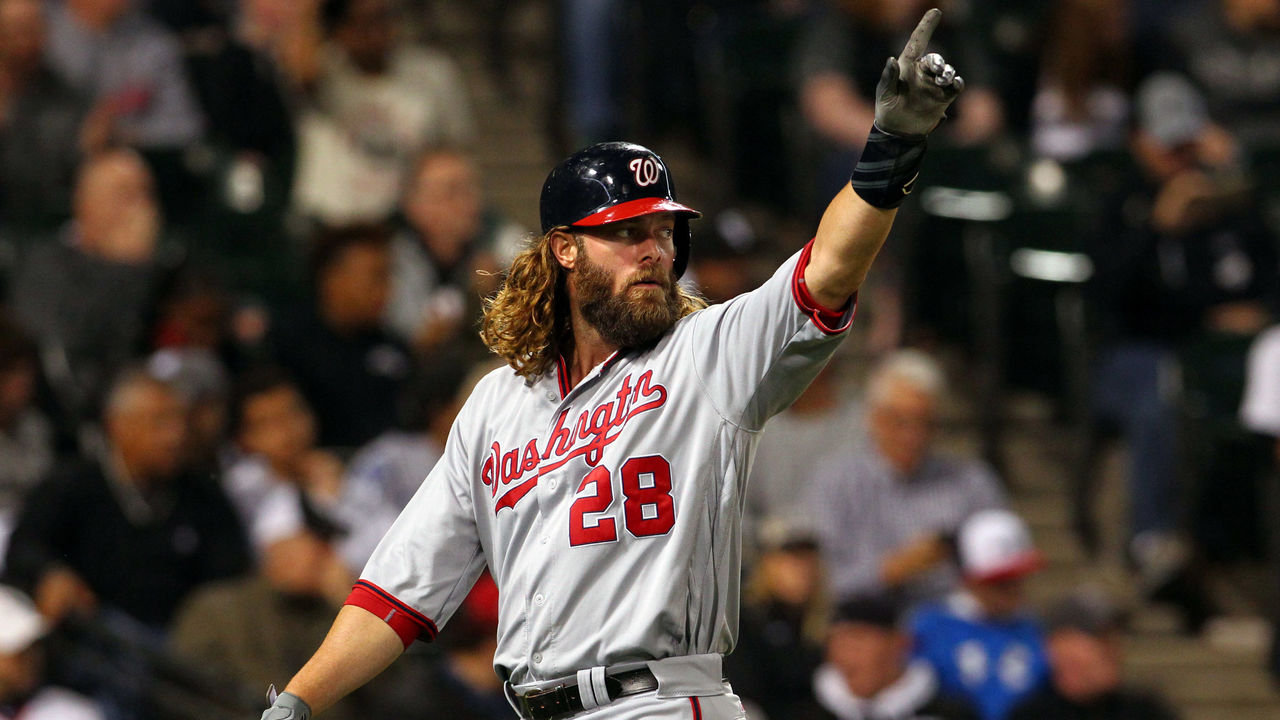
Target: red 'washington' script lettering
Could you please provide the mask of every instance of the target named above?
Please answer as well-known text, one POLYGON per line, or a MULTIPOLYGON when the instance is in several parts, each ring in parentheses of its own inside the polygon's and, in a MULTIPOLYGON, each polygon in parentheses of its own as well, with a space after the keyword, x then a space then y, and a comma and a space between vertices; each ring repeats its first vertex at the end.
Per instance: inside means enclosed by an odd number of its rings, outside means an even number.
POLYGON ((652 371, 646 371, 633 381, 631 374, 623 378, 619 389, 613 398, 581 413, 570 423, 568 410, 561 412, 550 435, 545 437, 540 450, 537 438, 528 440, 523 446, 504 451, 497 441, 492 443, 481 472, 481 481, 490 488, 491 497, 497 497, 495 513, 506 507, 513 507, 535 487, 539 476, 562 466, 574 458, 583 457, 589 466, 595 466, 600 460, 606 447, 619 437, 624 426, 631 418, 664 405, 667 398, 667 388, 652 381, 652 371), (498 497, 500 487, 507 489, 498 497), (536 472, 526 479, 525 475, 532 471, 536 472))

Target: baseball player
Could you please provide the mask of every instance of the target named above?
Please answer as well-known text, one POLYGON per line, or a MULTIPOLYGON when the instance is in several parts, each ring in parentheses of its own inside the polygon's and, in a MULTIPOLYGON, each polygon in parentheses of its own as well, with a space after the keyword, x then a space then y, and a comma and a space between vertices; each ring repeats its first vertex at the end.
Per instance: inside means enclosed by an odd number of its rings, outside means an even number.
POLYGON ((899 58, 888 60, 878 88, 875 125, 849 185, 828 205, 815 237, 758 289, 710 309, 675 283, 689 261, 692 209, 678 202, 666 165, 646 147, 616 142, 595 145, 570 156, 549 174, 541 193, 542 236, 513 261, 501 290, 486 307, 481 336, 510 366, 486 375, 468 399, 453 426, 442 458, 378 546, 323 644, 265 713, 262 720, 305 720, 382 671, 415 639, 432 640, 487 564, 499 588, 498 648, 493 662, 516 712, 529 719, 743 718, 742 706, 723 677, 720 661, 734 646, 739 609, 740 529, 744 484, 758 436, 767 419, 790 404, 828 360, 851 322, 855 295, 915 179, 929 134, 964 83, 937 53, 923 54, 941 13, 931 9, 916 28, 899 58))

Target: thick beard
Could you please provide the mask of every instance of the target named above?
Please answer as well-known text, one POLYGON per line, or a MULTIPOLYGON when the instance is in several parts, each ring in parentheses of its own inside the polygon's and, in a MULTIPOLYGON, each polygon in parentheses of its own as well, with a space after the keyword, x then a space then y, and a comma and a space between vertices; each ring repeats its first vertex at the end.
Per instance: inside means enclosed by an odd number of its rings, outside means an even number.
POLYGON ((601 336, 605 341, 619 348, 637 347, 649 343, 667 332, 680 317, 681 301, 676 283, 669 273, 658 268, 638 272, 628 279, 627 286, 618 294, 613 293, 614 278, 605 270, 588 259, 583 251, 578 266, 571 275, 583 317, 601 336), (665 291, 661 295, 646 290, 638 297, 631 295, 632 285, 637 282, 659 282, 665 291))

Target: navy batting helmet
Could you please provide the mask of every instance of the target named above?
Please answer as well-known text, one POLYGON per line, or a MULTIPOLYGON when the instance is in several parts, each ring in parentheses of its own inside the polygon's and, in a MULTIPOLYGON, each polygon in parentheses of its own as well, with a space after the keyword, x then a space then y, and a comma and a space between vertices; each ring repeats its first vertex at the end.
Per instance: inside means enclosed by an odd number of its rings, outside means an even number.
POLYGON ((624 142, 606 142, 593 145, 577 152, 562 162, 548 175, 541 192, 540 209, 542 233, 564 226, 596 226, 658 212, 674 212, 676 216, 674 274, 679 278, 687 267, 691 237, 688 220, 702 214, 676 201, 675 189, 666 165, 656 153, 642 146, 624 142))

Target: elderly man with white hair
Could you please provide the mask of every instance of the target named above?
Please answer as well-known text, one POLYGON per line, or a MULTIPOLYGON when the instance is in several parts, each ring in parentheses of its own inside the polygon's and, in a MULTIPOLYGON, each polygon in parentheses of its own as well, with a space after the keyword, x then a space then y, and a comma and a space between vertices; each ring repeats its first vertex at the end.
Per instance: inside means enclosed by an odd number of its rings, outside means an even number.
POLYGON ((1004 506, 1003 490, 992 470, 982 462, 938 450, 934 443, 938 401, 945 388, 945 375, 935 359, 917 350, 900 350, 885 357, 870 374, 866 392, 866 436, 829 456, 818 466, 807 499, 836 596, 876 592, 896 592, 909 602, 940 598, 956 586, 959 578, 952 561, 955 533, 963 521, 975 511, 1004 506))

